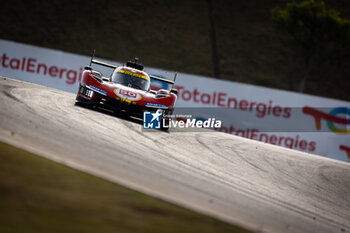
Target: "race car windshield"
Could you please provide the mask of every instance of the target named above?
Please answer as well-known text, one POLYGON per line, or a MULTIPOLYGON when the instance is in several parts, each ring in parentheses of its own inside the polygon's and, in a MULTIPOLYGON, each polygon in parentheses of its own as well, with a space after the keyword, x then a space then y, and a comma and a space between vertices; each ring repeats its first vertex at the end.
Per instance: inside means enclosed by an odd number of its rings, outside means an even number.
POLYGON ((146 77, 144 78, 140 75, 139 74, 140 77, 137 76, 133 74, 134 75, 127 74, 127 72, 122 73, 121 71, 116 71, 113 73, 112 80, 112 81, 123 85, 137 89, 148 91, 150 87, 150 82, 146 77))

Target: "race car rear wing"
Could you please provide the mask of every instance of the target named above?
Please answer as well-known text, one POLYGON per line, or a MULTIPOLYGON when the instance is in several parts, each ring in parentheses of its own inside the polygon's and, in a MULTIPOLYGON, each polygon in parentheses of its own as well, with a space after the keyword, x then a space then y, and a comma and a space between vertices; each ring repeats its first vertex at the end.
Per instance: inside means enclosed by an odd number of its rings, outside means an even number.
POLYGON ((114 69, 118 68, 117 67, 117 66, 110 64, 100 61, 93 59, 91 59, 90 65, 91 67, 91 63, 100 65, 114 69))
POLYGON ((95 52, 95 48, 93 51, 93 53, 91 57, 89 66, 90 68, 92 64, 95 64, 107 67, 114 69, 118 68, 117 67, 117 66, 110 64, 100 61, 94 59, 95 52))
MULTIPOLYGON (((94 51, 91 58, 89 67, 90 66, 91 68, 91 64, 95 64, 107 67, 114 69, 118 68, 119 67, 108 63, 107 63, 100 61, 94 59, 95 51, 94 49, 94 51)), ((174 80, 171 80, 159 77, 153 75, 149 75, 151 79, 155 79, 156 80, 174 85, 177 75, 177 73, 175 73, 174 78, 174 80)), ((137 64, 138 59, 136 58, 135 57, 135 62, 127 62, 127 66, 129 66, 138 69, 142 70, 143 68, 144 67, 140 64, 137 64)))

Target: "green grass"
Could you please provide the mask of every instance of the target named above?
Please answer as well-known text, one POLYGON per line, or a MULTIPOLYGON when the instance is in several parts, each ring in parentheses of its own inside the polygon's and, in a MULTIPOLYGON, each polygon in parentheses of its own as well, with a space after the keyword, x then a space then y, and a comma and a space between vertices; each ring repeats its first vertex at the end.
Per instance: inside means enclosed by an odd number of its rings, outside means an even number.
MULTIPOLYGON (((141 1, 79 0, 36 0, 32 1, 20 0, 6 0, 1 4, 0 38, 32 44, 90 56, 93 49, 96 49, 98 57, 124 62, 138 56, 144 64, 149 66, 208 76, 213 76, 213 68, 211 57, 210 27, 207 1, 197 0, 145 0, 141 1)), ((303 58, 293 53, 296 49, 289 43, 282 42, 281 37, 285 42, 289 37, 276 29, 271 20, 271 9, 277 6, 284 7, 289 0, 237 0, 233 1, 223 0, 214 0, 213 5, 222 79, 230 80, 288 90, 297 91, 300 80, 303 62, 303 58)), ((306 84, 306 93, 342 99, 350 100, 349 90, 350 82, 349 63, 341 64, 327 63, 313 68, 311 75, 306 84)), ((326 5, 339 11, 344 18, 350 18, 350 1, 344 0, 325 0, 326 5)))
POLYGON ((112 232, 138 232, 142 233, 151 232, 209 232, 249 232, 240 228, 201 214, 182 208, 104 180, 57 163, 6 144, 0 142, 0 232, 12 233, 65 232, 101 232, 105 233, 112 232))

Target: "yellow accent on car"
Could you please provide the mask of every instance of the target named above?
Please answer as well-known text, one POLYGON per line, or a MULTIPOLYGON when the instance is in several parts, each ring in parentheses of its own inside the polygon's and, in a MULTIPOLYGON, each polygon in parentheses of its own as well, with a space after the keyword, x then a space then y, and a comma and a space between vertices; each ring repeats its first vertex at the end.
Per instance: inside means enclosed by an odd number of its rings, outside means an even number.
POLYGON ((140 78, 142 78, 148 80, 146 76, 141 74, 134 73, 129 71, 123 70, 125 69, 121 69, 117 71, 120 73, 121 73, 134 76, 140 78))

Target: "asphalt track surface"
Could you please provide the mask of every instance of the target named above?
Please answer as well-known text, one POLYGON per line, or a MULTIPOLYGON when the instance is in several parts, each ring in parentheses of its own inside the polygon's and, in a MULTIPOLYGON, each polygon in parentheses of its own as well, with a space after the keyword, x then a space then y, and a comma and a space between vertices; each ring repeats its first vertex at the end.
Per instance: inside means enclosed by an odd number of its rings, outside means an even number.
POLYGON ((167 132, 156 131, 142 132, 140 123, 97 111, 75 106, 75 95, 68 93, 20 81, 0 77, 0 101, 1 105, 0 124, 0 140, 31 151, 56 161, 118 183, 145 193, 250 229, 257 232, 350 232, 350 164, 316 156, 213 131, 191 132, 167 132))

